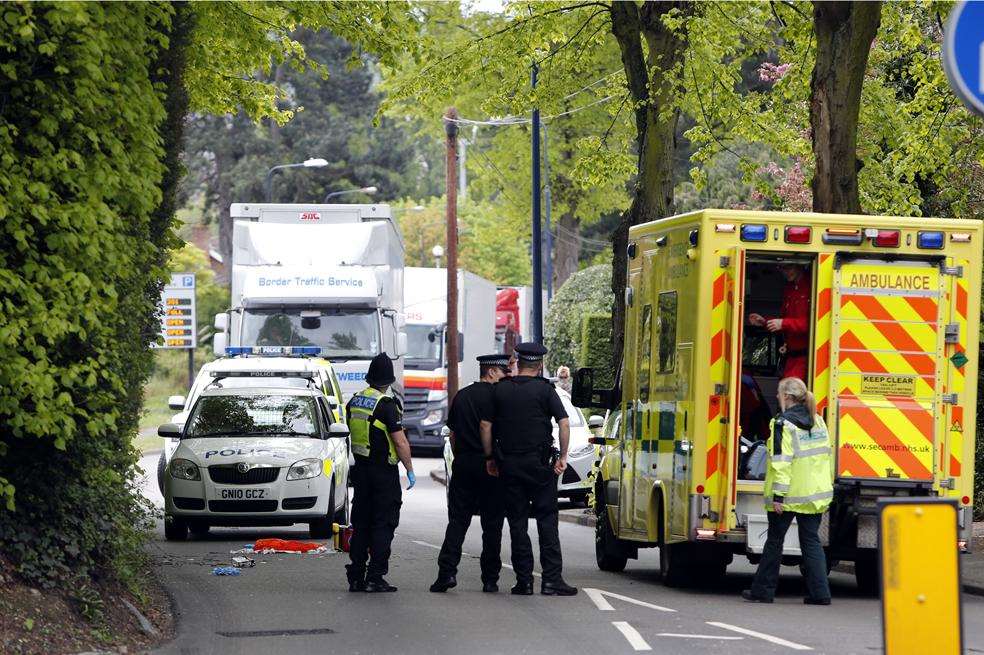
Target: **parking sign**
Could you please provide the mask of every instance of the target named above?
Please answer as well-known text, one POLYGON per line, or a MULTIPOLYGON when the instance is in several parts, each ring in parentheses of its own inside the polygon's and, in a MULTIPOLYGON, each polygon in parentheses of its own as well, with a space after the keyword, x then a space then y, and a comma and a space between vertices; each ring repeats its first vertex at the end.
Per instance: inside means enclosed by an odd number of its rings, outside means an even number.
POLYGON ((165 285, 162 294, 160 304, 161 321, 160 342, 151 344, 151 348, 178 349, 193 349, 196 345, 196 323, 195 278, 194 273, 179 273, 171 275, 170 283, 165 285))
POLYGON ((943 59, 945 70, 953 90, 973 112, 984 115, 984 0, 962 0, 955 4, 948 19, 945 33, 943 59))

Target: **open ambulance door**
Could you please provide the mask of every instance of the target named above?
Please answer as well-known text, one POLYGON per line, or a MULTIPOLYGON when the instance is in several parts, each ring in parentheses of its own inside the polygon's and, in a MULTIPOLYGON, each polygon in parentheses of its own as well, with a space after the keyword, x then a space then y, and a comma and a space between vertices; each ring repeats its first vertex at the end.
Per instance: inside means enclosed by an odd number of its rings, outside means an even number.
POLYGON ((946 397, 942 394, 942 357, 944 350, 943 300, 946 282, 942 258, 908 258, 838 253, 834 263, 831 391, 833 400, 831 431, 836 435, 836 479, 931 487, 935 481, 946 397))

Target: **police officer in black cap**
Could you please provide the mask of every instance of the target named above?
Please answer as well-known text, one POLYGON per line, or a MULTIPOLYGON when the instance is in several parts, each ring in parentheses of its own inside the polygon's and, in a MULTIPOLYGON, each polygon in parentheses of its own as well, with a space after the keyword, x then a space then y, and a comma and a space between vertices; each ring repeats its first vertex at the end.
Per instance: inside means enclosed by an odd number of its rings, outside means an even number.
POLYGON ((480 560, 484 593, 495 593, 501 567, 500 553, 504 511, 501 480, 487 473, 481 438, 480 425, 482 419, 490 417, 493 412, 492 397, 494 385, 501 379, 509 375, 510 357, 504 354, 478 356, 481 377, 478 381, 462 389, 454 396, 447 421, 454 458, 449 485, 449 520, 444 541, 438 560, 439 570, 437 579, 430 587, 431 592, 444 592, 456 586, 456 575, 464 539, 475 510, 479 509, 482 529, 482 552, 480 560))
POLYGON ((506 514, 509 523, 513 566, 518 580, 510 592, 515 595, 533 595, 533 553, 528 531, 528 520, 531 514, 537 521, 542 572, 541 593, 545 595, 571 596, 578 591, 562 579, 562 559, 558 528, 557 478, 566 468, 570 429, 568 415, 553 385, 542 376, 542 361, 547 349, 537 343, 521 343, 515 348, 518 359, 517 375, 500 381, 493 389, 493 415, 481 421, 482 441, 488 471, 493 475, 501 473, 505 490, 506 514), (551 418, 559 425, 559 453, 553 446, 551 418), (493 458, 493 441, 498 448, 501 462, 493 458))
POLYGON ((353 533, 350 546, 350 564, 346 567, 350 592, 394 592, 398 589, 383 578, 387 572, 393 536, 399 520, 402 498, 397 461, 403 462, 411 489, 415 483, 410 447, 402 426, 402 413, 398 402, 385 393, 395 379, 393 364, 384 351, 371 361, 366 377, 367 388, 352 397, 346 407, 346 411, 355 463, 351 473, 354 488, 352 511, 353 533))

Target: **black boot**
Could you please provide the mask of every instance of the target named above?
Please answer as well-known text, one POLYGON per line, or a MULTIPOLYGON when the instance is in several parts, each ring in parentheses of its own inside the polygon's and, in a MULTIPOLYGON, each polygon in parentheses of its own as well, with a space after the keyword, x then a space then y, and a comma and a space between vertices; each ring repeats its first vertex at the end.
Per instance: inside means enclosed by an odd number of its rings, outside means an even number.
POLYGON ((439 575, 437 579, 430 587, 430 591, 436 593, 443 593, 457 586, 456 577, 454 576, 447 576, 439 575))
POLYGON ((365 591, 368 593, 381 593, 396 592, 398 588, 389 584, 385 579, 380 576, 375 578, 367 579, 365 586, 365 591))
POLYGON ((511 588, 511 595, 533 595, 533 585, 532 581, 524 582, 519 581, 511 588))
POLYGON ((499 588, 496 581, 484 581, 482 591, 485 593, 497 593, 499 590, 499 588))
POLYGON ((773 599, 766 598, 754 595, 750 589, 748 590, 743 590, 741 593, 742 598, 746 601, 751 602, 764 603, 769 604, 773 603, 773 599))
POLYGON ((346 567, 347 571, 347 578, 350 592, 362 592, 366 591, 365 573, 356 571, 350 565, 346 567))
POLYGON ((578 588, 568 585, 563 579, 559 579, 553 582, 543 581, 541 585, 541 594, 551 596, 575 596, 578 592, 578 588))

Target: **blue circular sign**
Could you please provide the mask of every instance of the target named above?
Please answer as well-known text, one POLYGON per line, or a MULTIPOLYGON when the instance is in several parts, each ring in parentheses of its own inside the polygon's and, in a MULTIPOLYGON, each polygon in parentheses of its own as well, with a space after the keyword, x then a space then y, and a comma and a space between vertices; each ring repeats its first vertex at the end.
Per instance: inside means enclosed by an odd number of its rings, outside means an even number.
POLYGON ((943 60, 945 70, 954 91, 972 111, 984 115, 984 1, 976 0, 967 0, 955 3, 947 22, 944 45, 943 60))

